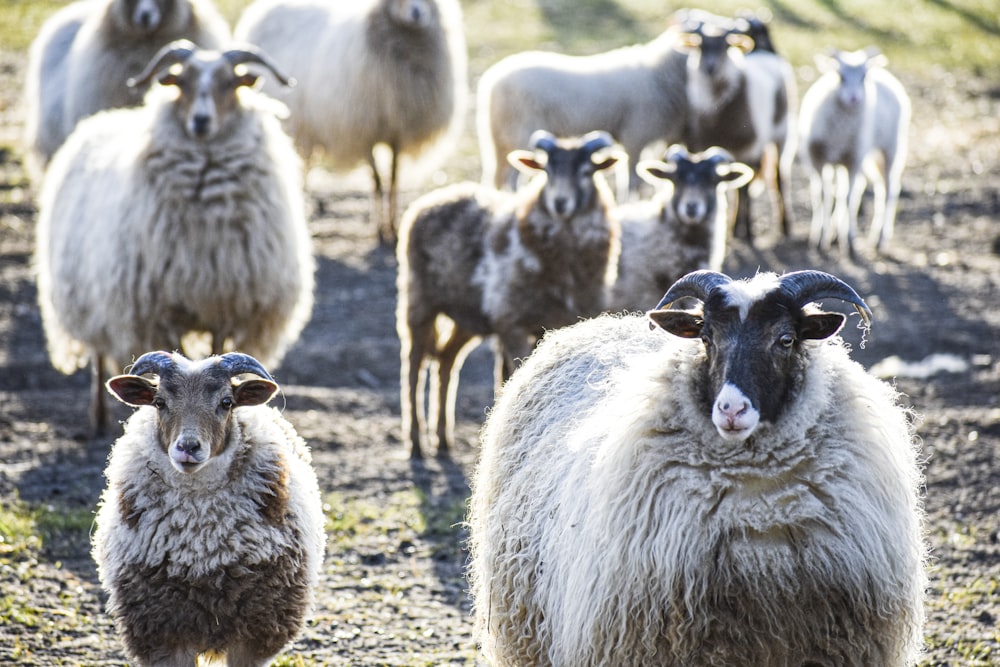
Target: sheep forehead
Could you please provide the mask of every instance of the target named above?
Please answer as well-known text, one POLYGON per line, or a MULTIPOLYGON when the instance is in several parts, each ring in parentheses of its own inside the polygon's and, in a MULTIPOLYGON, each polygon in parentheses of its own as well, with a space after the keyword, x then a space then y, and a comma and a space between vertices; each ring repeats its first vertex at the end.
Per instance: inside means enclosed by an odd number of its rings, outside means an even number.
POLYGON ((765 298, 771 293, 780 288, 778 275, 771 273, 760 274, 749 280, 734 281, 719 288, 724 296, 724 302, 727 306, 738 308, 741 321, 745 321, 752 306, 765 298))

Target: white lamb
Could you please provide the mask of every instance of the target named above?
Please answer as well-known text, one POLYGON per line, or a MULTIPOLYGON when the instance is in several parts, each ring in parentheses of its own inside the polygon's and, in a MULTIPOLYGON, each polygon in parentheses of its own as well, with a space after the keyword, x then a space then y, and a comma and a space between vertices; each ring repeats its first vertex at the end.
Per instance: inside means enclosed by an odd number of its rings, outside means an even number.
POLYGON ((150 352, 138 358, 130 373, 109 379, 108 390, 117 398, 137 409, 125 425, 125 432, 111 448, 93 540, 93 554, 101 583, 109 595, 107 606, 129 657, 141 666, 192 665, 201 653, 224 654, 229 667, 263 666, 301 631, 313 601, 325 548, 323 504, 305 443, 278 411, 265 405, 279 390, 266 370, 249 355, 230 353, 198 362, 164 352, 150 352), (243 374, 255 374, 258 378, 237 380, 243 374))
POLYGON ((813 244, 828 249, 835 236, 841 248, 853 256, 858 212, 866 186, 866 177, 871 180, 874 192, 874 211, 869 237, 879 251, 884 251, 892 237, 907 149, 907 135, 911 113, 911 101, 899 81, 884 68, 887 61, 874 47, 853 52, 833 51, 831 57, 817 55, 817 65, 824 74, 806 91, 801 104, 799 126, 801 159, 810 169, 810 188, 813 212, 810 239, 813 244))
POLYGON ((835 336, 847 317, 812 306, 811 301, 837 297, 854 305, 867 323, 870 311, 850 287, 830 275, 813 270, 736 282, 721 274, 701 270, 679 280, 647 318, 604 316, 550 333, 508 382, 485 425, 470 506, 471 584, 478 641, 492 664, 594 667, 749 665, 758 666, 913 665, 921 646, 925 579, 919 491, 921 481, 911 424, 893 389, 865 372, 835 336), (703 304, 691 310, 658 309, 686 297, 703 304))
POLYGON ((273 113, 275 103, 250 89, 259 77, 244 68, 260 64, 282 78, 256 51, 237 49, 221 52, 195 50, 191 42, 176 42, 164 48, 142 78, 160 78, 142 107, 105 111, 83 120, 54 158, 44 180, 39 205, 36 251, 38 295, 52 365, 66 374, 92 363, 94 374, 91 417, 98 433, 108 425, 101 386, 105 369, 120 368, 146 349, 181 349, 195 331, 210 333, 212 353, 237 348, 275 365, 311 317, 314 263, 303 203, 301 161, 273 113))
POLYGON ((259 45, 302 84, 291 90, 264 89, 285 102, 291 110, 286 126, 306 158, 319 148, 337 170, 351 169, 361 164, 370 164, 374 184, 373 215, 381 242, 396 241, 397 185, 400 158, 420 158, 417 172, 427 169, 453 147, 464 121, 467 95, 466 66, 467 57, 460 5, 457 0, 362 0, 355 2, 331 2, 320 0, 257 0, 246 9, 235 29, 236 38, 259 45), (383 144, 391 151, 387 198, 383 194, 383 180, 373 150, 383 144))
POLYGON ((127 80, 141 72, 161 47, 177 39, 186 38, 205 48, 220 48, 229 38, 229 26, 210 0, 81 0, 62 8, 45 22, 30 48, 25 86, 25 144, 28 150, 28 164, 35 178, 40 178, 48 161, 81 119, 103 109, 140 105, 145 90, 127 86, 127 80))

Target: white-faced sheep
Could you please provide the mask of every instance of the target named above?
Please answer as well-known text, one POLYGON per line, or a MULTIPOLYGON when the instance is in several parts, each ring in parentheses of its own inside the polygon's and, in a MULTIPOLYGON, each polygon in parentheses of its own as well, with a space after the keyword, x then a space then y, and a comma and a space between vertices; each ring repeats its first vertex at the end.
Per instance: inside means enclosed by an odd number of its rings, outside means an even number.
POLYGON ((621 233, 621 251, 616 282, 613 288, 608 310, 612 312, 646 310, 653 306, 676 280, 692 271, 700 269, 721 270, 724 258, 728 223, 727 191, 741 186, 752 178, 754 172, 749 166, 735 161, 727 151, 717 147, 691 155, 682 145, 669 147, 664 161, 643 161, 636 166, 640 176, 659 190, 650 200, 619 205, 618 210, 621 233))
POLYGON ((397 255, 399 261, 397 327, 401 345, 401 405, 403 432, 413 457, 422 457, 424 373, 428 369, 432 379, 431 396, 437 417, 438 456, 446 456, 452 444, 456 390, 462 361, 474 340, 495 334, 498 344, 495 378, 497 387, 528 354, 546 329, 568 325, 583 317, 595 316, 606 308, 607 293, 614 281, 619 247, 619 234, 613 198, 601 172, 617 163, 610 136, 600 131, 578 138, 557 139, 545 131, 537 131, 531 141, 535 151, 512 151, 510 160, 537 175, 517 193, 505 193, 469 182, 440 189, 414 201, 403 217, 397 255))
POLYGON ((630 156, 629 188, 636 189, 640 182, 633 167, 644 147, 655 142, 673 143, 682 139, 688 108, 685 89, 686 56, 679 48, 677 31, 672 27, 650 42, 588 56, 576 56, 545 52, 523 52, 506 57, 486 70, 479 82, 477 96, 477 130, 483 167, 483 183, 515 189, 518 174, 506 162, 508 153, 526 144, 533 132, 542 128, 563 136, 579 135, 592 130, 608 131, 630 156))
POLYGON ((308 321, 312 309, 314 260, 304 213, 300 159, 273 114, 275 102, 249 89, 258 78, 245 67, 261 65, 282 78, 256 50, 234 49, 221 52, 197 50, 189 41, 166 45, 140 78, 158 77, 161 85, 150 90, 143 107, 103 111, 82 121, 53 159, 44 181, 39 204, 36 251, 39 299, 50 357, 56 369, 68 374, 93 362, 92 422, 99 433, 108 425, 101 386, 104 369, 119 368, 147 349, 178 349, 189 332, 209 332, 212 353, 237 348, 275 365, 308 321))
MULTIPOLYGON (((756 19, 729 19, 698 10, 677 13, 675 19, 683 30, 681 39, 689 50, 687 92, 690 105, 689 120, 684 139, 691 150, 704 150, 714 145, 729 150, 739 160, 750 165, 758 175, 769 183, 775 221, 787 237, 790 232, 790 211, 788 179, 795 153, 794 124, 795 83, 791 66, 784 58, 762 47, 757 49, 751 35, 756 35, 764 45, 773 48, 766 25, 756 19)), ((749 184, 739 189, 735 226, 736 234, 753 240, 749 184)))
POLYGON ((467 57, 460 5, 457 0, 369 0, 332 3, 319 0, 258 0, 246 9, 235 29, 236 38, 259 45, 302 84, 290 91, 274 91, 275 96, 287 103, 291 111, 286 126, 307 159, 319 147, 336 169, 350 169, 362 164, 370 164, 374 185, 373 212, 379 238, 384 242, 395 242, 399 161, 404 157, 416 159, 426 169, 453 146, 464 120, 467 95, 467 57), (383 180, 373 151, 380 144, 389 148, 391 156, 388 178, 383 180), (383 195, 383 181, 388 180, 388 196, 383 195))
POLYGON ((892 238, 907 149, 907 135, 911 113, 910 99, 899 81, 885 69, 886 59, 874 48, 852 52, 834 51, 831 56, 817 56, 817 65, 824 74, 809 87, 802 99, 799 130, 801 159, 810 169, 810 187, 813 212, 810 239, 817 246, 829 248, 835 236, 841 248, 853 256, 858 212, 866 184, 866 177, 871 180, 874 192, 874 208, 870 239, 881 252, 892 238))
POLYGON ((82 0, 64 7, 45 22, 30 48, 25 86, 26 115, 25 122, 25 141, 34 177, 40 177, 51 157, 81 119, 103 109, 141 104, 144 89, 127 86, 127 80, 141 71, 162 46, 177 39, 186 38, 205 48, 217 48, 229 40, 229 26, 210 0, 82 0))
POLYGON ((194 665, 198 653, 225 654, 229 666, 251 667, 265 664, 300 633, 311 607, 325 548, 324 519, 320 494, 306 445, 277 410, 265 405, 279 389, 267 372, 253 357, 235 352, 193 363, 179 354, 152 352, 140 356, 128 374, 111 378, 106 387, 116 398, 138 409, 125 425, 125 432, 113 445, 106 470, 107 486, 102 495, 93 536, 93 553, 101 583, 108 595, 107 607, 129 657, 140 665, 194 665), (241 374, 254 374, 259 378, 236 380, 241 374))
POLYGON ((847 665, 911 666, 921 646, 925 578, 919 469, 911 423, 892 388, 865 372, 835 335, 847 316, 821 310, 810 302, 833 297, 853 304, 867 323, 871 312, 852 288, 827 273, 807 271, 736 281, 713 271, 691 273, 675 284, 648 318, 603 316, 547 335, 506 385, 485 426, 470 506, 471 581, 478 642, 493 664, 570 666, 847 665), (670 310, 668 305, 689 296, 703 304, 691 310, 670 310))

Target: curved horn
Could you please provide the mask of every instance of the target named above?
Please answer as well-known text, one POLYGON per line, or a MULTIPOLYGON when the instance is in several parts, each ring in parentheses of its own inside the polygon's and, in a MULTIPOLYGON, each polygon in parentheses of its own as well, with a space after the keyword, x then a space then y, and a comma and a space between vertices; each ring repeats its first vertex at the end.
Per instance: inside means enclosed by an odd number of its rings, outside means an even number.
POLYGON ((611 135, 605 131, 597 130, 588 133, 582 137, 582 148, 588 152, 593 153, 604 148, 610 147, 614 145, 614 141, 611 135))
POLYGON ((160 49, 143 71, 136 77, 129 78, 126 83, 130 87, 146 86, 155 74, 163 69, 188 60, 193 54, 196 47, 190 40, 174 40, 160 49))
POLYGON ((145 353, 138 358, 132 366, 129 372, 133 375, 155 374, 161 377, 169 374, 177 366, 177 362, 170 353, 163 351, 155 351, 145 353))
POLYGON ((790 296, 797 305, 801 307, 810 302, 825 298, 836 298, 853 305, 863 320, 865 325, 871 327, 872 312, 855 290, 838 278, 825 272, 813 270, 806 270, 785 274, 779 278, 779 283, 783 291, 790 296))
POLYGON ((658 310, 668 307, 673 303, 684 297, 692 297, 704 302, 713 289, 731 283, 732 279, 724 274, 706 270, 698 270, 690 273, 677 280, 660 301, 654 310, 658 310))
POLYGON ((252 373, 268 380, 274 382, 273 378, 255 358, 245 353, 231 352, 219 356, 219 366, 228 372, 232 376, 238 375, 244 373, 252 373))
POLYGON ((665 151, 663 159, 664 162, 675 162, 683 159, 687 160, 691 157, 685 145, 681 144, 672 144, 665 151))
POLYGON ((531 136, 529 142, 529 146, 533 149, 541 150, 549 153, 556 145, 556 137, 551 133, 545 130, 536 130, 531 136))
POLYGON ((263 66, 270 71, 281 84, 289 87, 295 85, 295 80, 284 75, 270 59, 263 52, 252 46, 247 45, 240 48, 236 48, 225 51, 222 55, 230 64, 234 69, 237 65, 246 64, 258 64, 263 66))
POLYGON ((725 149, 714 145, 702 153, 702 159, 709 161, 712 164, 718 164, 722 162, 732 162, 736 160, 731 153, 725 149))

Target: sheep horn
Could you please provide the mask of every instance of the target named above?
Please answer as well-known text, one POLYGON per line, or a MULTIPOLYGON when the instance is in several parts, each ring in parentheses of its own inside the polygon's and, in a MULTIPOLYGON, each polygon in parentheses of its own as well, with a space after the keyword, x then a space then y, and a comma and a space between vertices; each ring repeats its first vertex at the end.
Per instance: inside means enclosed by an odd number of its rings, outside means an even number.
POLYGON ((257 49, 248 45, 241 48, 227 50, 222 55, 230 64, 234 69, 237 65, 246 64, 258 64, 268 69, 282 85, 291 87, 296 84, 295 80, 284 75, 270 59, 257 49))
POLYGON ((132 375, 156 374, 162 378, 167 375, 175 369, 177 364, 175 359, 170 353, 163 351, 154 351, 143 354, 139 357, 132 366, 130 371, 132 375))
POLYGON ((220 355, 219 362, 219 366, 229 373, 230 376, 234 376, 244 373, 252 373, 273 382, 273 378, 255 358, 245 353, 232 352, 220 355))
POLYGON ((142 72, 136 77, 127 79, 127 85, 132 88, 146 85, 158 71, 186 61, 193 55, 196 47, 190 40, 176 40, 161 48, 142 72))
POLYGON ((556 137, 551 133, 545 130, 536 130, 530 137, 529 144, 532 149, 541 150, 547 153, 554 149, 556 145, 556 137))
POLYGON ((810 270, 789 273, 782 276, 779 281, 782 290, 792 298, 797 305, 802 306, 810 302, 825 298, 837 298, 853 305, 864 322, 865 326, 871 326, 872 312, 862 299, 849 285, 832 275, 820 271, 810 270))
POLYGON ((582 137, 582 148, 589 153, 593 153, 599 150, 610 147, 614 145, 614 141, 609 132, 597 130, 588 133, 582 137))
POLYGON ((654 310, 660 310, 685 297, 693 297, 703 302, 707 300, 708 296, 713 289, 731 283, 732 279, 721 273, 705 270, 700 270, 689 273, 675 282, 657 305, 654 310))

